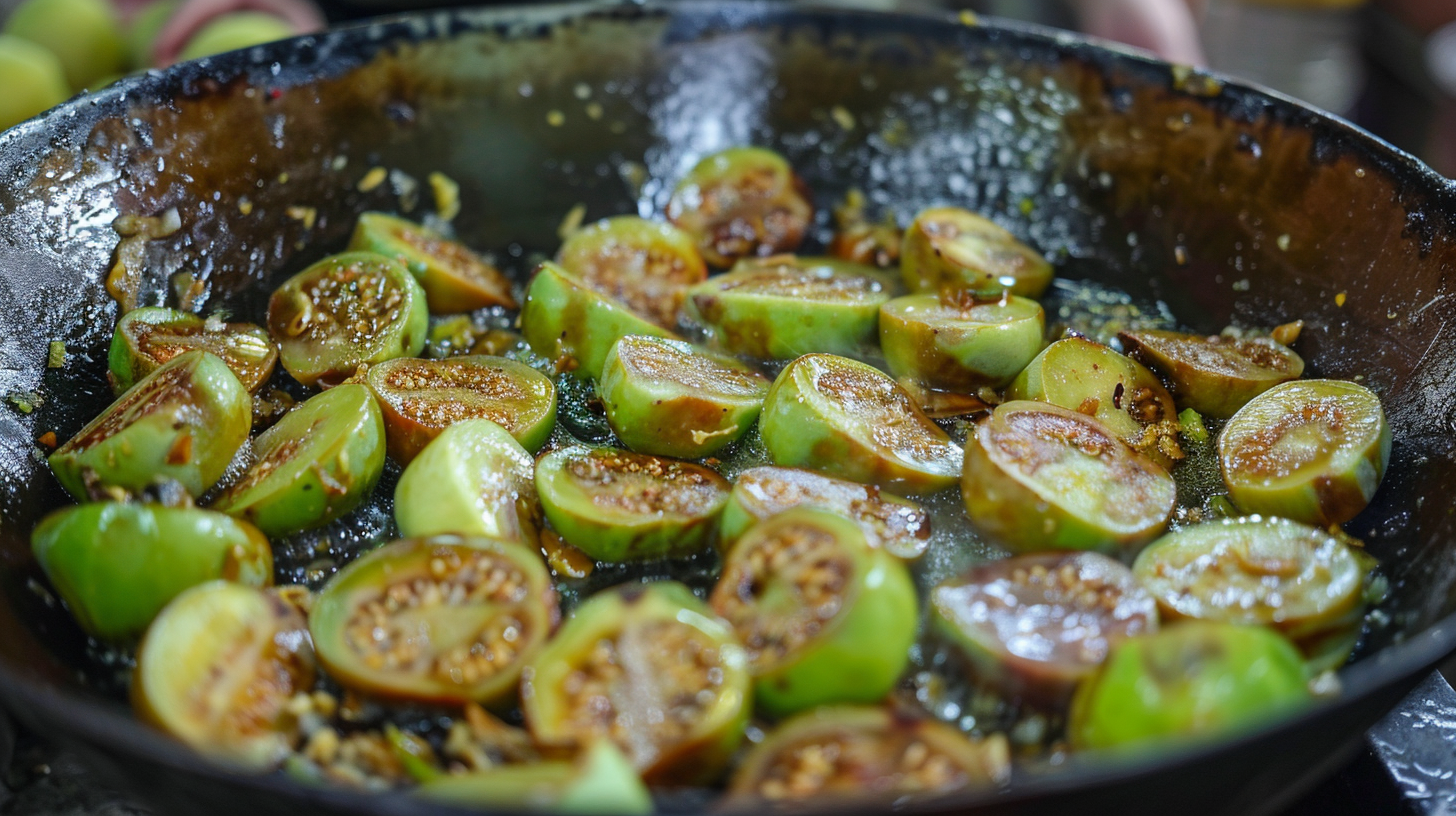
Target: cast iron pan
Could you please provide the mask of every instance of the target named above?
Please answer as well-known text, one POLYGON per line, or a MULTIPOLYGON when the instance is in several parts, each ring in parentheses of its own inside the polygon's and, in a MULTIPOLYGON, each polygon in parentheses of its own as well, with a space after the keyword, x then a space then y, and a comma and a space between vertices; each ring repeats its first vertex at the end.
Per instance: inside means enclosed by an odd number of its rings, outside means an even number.
MULTIPOLYGON (((533 253, 553 251, 561 216, 581 201, 591 217, 660 210, 668 184, 703 153, 737 143, 769 144, 790 156, 825 210, 853 184, 903 217, 942 201, 985 211, 1055 259, 1063 279, 1098 279, 1168 305, 1195 330, 1306 320, 1297 348, 1317 375, 1361 379, 1381 395, 1396 431, 1391 476, 1352 529, 1382 561, 1394 590, 1367 633, 1338 700, 1241 740, 1123 765, 1067 763, 1057 774, 1020 776, 1009 793, 916 805, 923 811, 1247 814, 1275 808, 1342 761, 1361 733, 1456 645, 1456 523, 1450 493, 1456 486, 1456 290, 1453 187, 1413 159, 1347 124, 1288 100, 1040 29, 934 17, 818 12, 777 5, 694 2, 622 7, 572 5, 419 15, 253 49, 125 81, 95 96, 81 98, 0 137, 0 396, 36 391, 46 402, 27 415, 7 403, 0 420, 0 699, 30 729, 79 750, 101 770, 171 813, 411 814, 438 811, 404 798, 305 788, 278 776, 250 777, 222 771, 133 721, 118 693, 117 674, 46 594, 28 550, 28 532, 43 512, 64 500, 33 445, 49 429, 64 440, 110 399, 100 373, 116 307, 101 286, 117 237, 109 225, 118 214, 154 215, 176 206, 182 231, 150 245, 143 302, 161 302, 174 272, 204 280, 209 304, 257 315, 268 282, 340 247, 358 211, 428 205, 425 177, 440 170, 462 185, 461 236, 524 275, 533 253), (67 365, 46 369, 49 340, 67 343, 67 365), (358 183, 375 166, 397 172, 365 192, 358 183)), ((322 545, 335 557, 375 531, 366 518, 322 545)), ((280 561, 304 569, 292 544, 281 547, 280 561)))

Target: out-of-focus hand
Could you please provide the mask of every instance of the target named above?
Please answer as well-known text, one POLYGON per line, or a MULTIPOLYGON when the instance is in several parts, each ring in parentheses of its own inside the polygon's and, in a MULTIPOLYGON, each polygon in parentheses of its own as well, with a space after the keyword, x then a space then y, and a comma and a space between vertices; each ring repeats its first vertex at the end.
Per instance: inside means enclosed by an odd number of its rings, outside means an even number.
POLYGON ((282 19, 298 34, 317 32, 325 28, 326 22, 320 10, 308 0, 185 0, 157 37, 152 54, 155 65, 166 66, 176 61, 182 50, 195 34, 215 18, 232 12, 251 11, 267 13, 282 19))
POLYGON ((1076 0, 1074 4, 1084 31, 1090 34, 1148 50, 1171 62, 1195 65, 1203 65, 1204 59, 1193 11, 1186 0, 1076 0))

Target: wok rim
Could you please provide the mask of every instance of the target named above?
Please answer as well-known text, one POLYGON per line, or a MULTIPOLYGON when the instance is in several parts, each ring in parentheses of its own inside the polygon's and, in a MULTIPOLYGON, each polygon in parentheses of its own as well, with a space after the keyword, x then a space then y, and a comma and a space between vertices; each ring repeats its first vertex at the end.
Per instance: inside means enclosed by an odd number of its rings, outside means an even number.
MULTIPOLYGON (((723 23, 717 30, 737 30, 850 17, 953 26, 969 24, 951 12, 887 12, 812 5, 794 6, 759 0, 570 0, 563 2, 409 12, 371 18, 316 34, 304 35, 128 76, 104 89, 79 95, 0 134, 0 153, 14 150, 74 121, 88 122, 91 110, 121 104, 126 98, 151 98, 182 78, 234 77, 278 62, 288 69, 290 59, 326 40, 387 47, 390 42, 422 42, 500 26, 538 21, 553 24, 612 17, 690 17, 723 23), (384 39, 369 33, 393 24, 416 25, 384 39)), ((1413 688, 1425 673, 1456 651, 1456 615, 1454 611, 1408 638, 1340 669, 1341 694, 1293 716, 1239 735, 1125 758, 1072 759, 1056 771, 1032 776, 1017 775, 1008 790, 952 793, 897 806, 895 810, 922 813, 1022 802, 1094 787, 1131 783, 1248 747, 1267 736, 1299 728, 1337 710, 1403 684, 1413 688)), ((366 793, 340 787, 310 786, 277 772, 259 775, 221 765, 124 713, 116 705, 73 694, 24 675, 5 660, 0 660, 0 702, 33 731, 38 723, 61 728, 61 744, 81 743, 110 755, 129 755, 169 770, 287 800, 323 802, 376 814, 480 813, 395 793, 366 793)), ((1413 155, 1341 117, 1264 86, 1200 68, 1195 73, 1217 81, 1220 89, 1267 102, 1305 128, 1321 126, 1340 136, 1342 149, 1357 151, 1395 177, 1416 183, 1419 193, 1456 211, 1456 182, 1445 178, 1413 155)), ((1138 49, 1101 39, 1025 22, 978 16, 973 26, 1025 41, 1101 66, 1118 65, 1173 82, 1176 66, 1138 49)), ((884 812, 883 800, 837 801, 812 810, 838 812, 884 812)), ((330 73, 322 63, 307 67, 301 83, 287 74, 274 77, 275 84, 293 88, 330 73)), ((353 68, 348 61, 333 70, 353 68)))

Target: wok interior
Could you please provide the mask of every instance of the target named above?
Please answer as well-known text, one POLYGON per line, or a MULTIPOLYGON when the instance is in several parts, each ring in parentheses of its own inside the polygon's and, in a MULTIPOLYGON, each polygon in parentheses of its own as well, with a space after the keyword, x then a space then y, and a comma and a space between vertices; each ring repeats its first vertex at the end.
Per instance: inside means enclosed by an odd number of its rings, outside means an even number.
POLYGON ((197 64, 120 87, 0 141, 0 395, 39 391, 46 401, 32 413, 0 411, 0 571, 8 604, 0 608, 0 652, 10 670, 120 705, 113 677, 59 606, 39 591, 27 536, 40 515, 66 501, 31 442, 48 430, 64 441, 109 401, 104 357, 117 309, 103 288, 119 214, 155 215, 176 206, 183 230, 149 245, 143 303, 161 302, 173 273, 186 272, 207 283, 209 304, 256 317, 273 282, 342 245, 359 211, 402 210, 417 217, 432 209, 428 174, 441 172, 460 184, 459 236, 523 277, 537 255, 554 252, 559 222, 578 203, 589 218, 660 211, 673 182, 702 154, 734 144, 764 144, 786 153, 815 193, 821 242, 830 229, 829 209, 853 186, 866 192, 872 216, 890 209, 904 220, 929 204, 950 203, 987 213, 1053 258, 1063 279, 1100 279, 1147 301, 1161 300, 1196 331, 1306 321, 1298 349, 1316 376, 1362 378, 1382 396, 1396 434, 1390 474, 1371 508, 1350 526, 1382 561, 1394 589, 1362 655, 1411 635, 1456 609, 1453 520, 1444 488, 1455 483, 1456 341, 1440 332, 1453 317, 1449 192, 1414 162, 1314 114, 1253 92, 1174 78, 1164 66, 1018 31, 911 18, 791 16, 770 7, 686 5, 673 12, 650 9, 601 13, 557 24, 573 10, 467 14, 382 24, 197 64), (60 371, 44 368, 48 340, 65 341, 70 362, 60 371), (386 168, 384 181, 370 187, 372 168, 386 168))

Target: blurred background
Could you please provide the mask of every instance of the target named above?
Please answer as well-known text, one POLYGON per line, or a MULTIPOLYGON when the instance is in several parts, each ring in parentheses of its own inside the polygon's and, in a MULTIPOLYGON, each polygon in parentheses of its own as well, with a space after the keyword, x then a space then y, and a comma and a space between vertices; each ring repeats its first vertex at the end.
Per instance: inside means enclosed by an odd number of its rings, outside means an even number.
MULTIPOLYGON (((1346 117, 1416 155, 1449 177, 1456 172, 1456 0, 825 0, 835 5, 891 10, 948 10, 1019 19, 1088 33, 1151 51, 1172 61, 1203 66, 1257 82, 1346 117)), ((0 127, 7 127, 63 100, 81 89, 101 87, 125 73, 242 47, 366 16, 448 4, 432 0, 0 0, 0 18, 6 19, 0 45, 0 127)))
POLYGON ((975 10, 1078 30, 1152 50, 1173 61, 1198 64, 1276 89, 1352 120, 1419 157, 1450 178, 1456 170, 1456 0, 978 0, 975 10))

